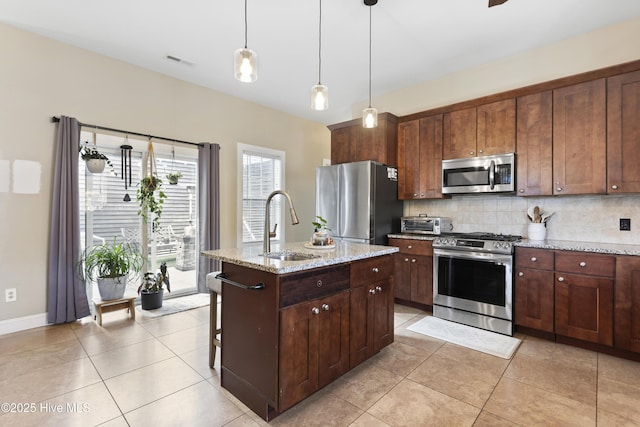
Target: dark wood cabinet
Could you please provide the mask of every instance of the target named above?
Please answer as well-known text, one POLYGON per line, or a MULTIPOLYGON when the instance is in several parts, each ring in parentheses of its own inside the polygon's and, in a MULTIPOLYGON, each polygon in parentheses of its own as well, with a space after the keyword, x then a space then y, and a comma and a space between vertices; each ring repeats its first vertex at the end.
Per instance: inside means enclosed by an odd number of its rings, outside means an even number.
POLYGON ((553 98, 551 90, 517 98, 517 137, 516 152, 517 194, 523 196, 553 195, 553 98))
POLYGON ((509 99, 482 105, 477 107, 477 156, 483 156, 510 153, 515 152, 516 144, 516 99, 509 99))
POLYGON ((613 302, 615 257, 606 255, 558 251, 555 255, 555 330, 556 334, 609 346, 613 346, 613 302))
POLYGON ((397 141, 398 121, 397 117, 389 113, 381 113, 378 117, 378 127, 369 129, 363 128, 361 119, 353 120, 328 126, 331 132, 331 160, 332 164, 344 163, 367 160, 371 160, 394 166, 397 166, 397 141))
POLYGON ((515 99, 507 99, 470 108, 445 113, 443 121, 443 159, 450 159, 465 158, 515 152, 516 144, 516 104, 515 99))
POLYGON ((605 78, 553 90, 553 170, 554 182, 553 195, 572 194, 606 194, 607 152, 606 129, 606 89, 605 78))
POLYGON ((640 192, 640 133, 640 71, 637 71, 609 78, 607 82, 607 189, 610 194, 625 193, 636 193, 640 192))
POLYGON ((554 332, 554 252, 547 250, 517 247, 515 254, 515 287, 514 291, 515 307, 515 325, 552 333, 554 332))
POLYGON ((635 352, 640 352, 640 257, 636 256, 616 256, 616 263, 615 299, 614 306, 614 347, 635 352))
POLYGON ((337 294, 288 307, 281 311, 280 320, 279 410, 284 411, 334 380, 349 370, 349 291, 344 291, 337 294))
POLYGON ((476 107, 464 109, 445 113, 443 116, 443 160, 452 159, 474 157, 476 156, 477 121, 477 111, 476 107))
POLYGON ((443 144, 442 129, 442 114, 398 124, 398 199, 407 200, 444 197, 441 191, 442 157, 443 144))
POLYGON ((433 249, 431 241, 425 240, 394 238, 389 238, 389 245, 399 247, 399 252, 394 255, 395 265, 395 298, 400 302, 408 302, 418 304, 426 308, 430 308, 433 304, 433 249))
POLYGON ((378 352, 386 346, 392 343, 394 338, 393 329, 394 280, 393 276, 394 268, 392 255, 367 260, 359 261, 352 263, 351 276, 350 319, 350 368, 354 367, 378 352))

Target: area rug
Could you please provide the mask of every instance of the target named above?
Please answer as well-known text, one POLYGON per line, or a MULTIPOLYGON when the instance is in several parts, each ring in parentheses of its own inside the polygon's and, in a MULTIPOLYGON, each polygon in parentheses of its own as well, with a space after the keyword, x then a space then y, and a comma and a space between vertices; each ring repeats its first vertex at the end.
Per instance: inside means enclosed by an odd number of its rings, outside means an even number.
POLYGON ((506 359, 510 359, 522 341, 519 339, 460 324, 431 316, 427 316, 406 329, 472 349, 506 359))
POLYGON ((200 293, 181 297, 173 298, 164 300, 162 307, 152 310, 143 310, 140 305, 136 305, 136 310, 141 316, 148 317, 159 317, 208 305, 210 301, 210 295, 207 293, 200 293))

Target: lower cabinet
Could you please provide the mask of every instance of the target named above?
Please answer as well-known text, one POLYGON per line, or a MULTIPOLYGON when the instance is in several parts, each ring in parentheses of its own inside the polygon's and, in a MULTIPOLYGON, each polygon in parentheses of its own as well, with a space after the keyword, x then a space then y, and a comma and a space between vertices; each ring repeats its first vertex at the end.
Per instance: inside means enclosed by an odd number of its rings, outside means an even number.
POLYGON ((609 346, 613 346, 613 300, 615 260, 614 256, 564 251, 558 251, 555 255, 555 330, 556 334, 609 346))
POLYGON ((636 256, 618 256, 616 259, 616 276, 614 310, 614 347, 635 352, 640 352, 640 257, 636 256))
POLYGON ((395 238, 389 238, 389 245, 399 247, 399 252, 394 255, 395 265, 395 298, 404 301, 420 304, 426 306, 432 306, 433 302, 433 250, 431 241, 423 240, 395 238))
POLYGON ((514 297, 515 301, 514 314, 516 325, 552 333, 554 332, 554 252, 549 250, 525 248, 517 248, 515 259, 515 280, 514 297))
POLYGON ((284 411, 347 372, 349 368, 349 291, 343 291, 337 294, 288 307, 280 311, 279 411, 284 411))
POLYGON ((351 273, 350 320, 350 369, 359 364, 378 352, 383 348, 393 342, 394 338, 393 330, 394 324, 394 294, 393 257, 390 255, 369 260, 359 261, 352 264, 351 273))

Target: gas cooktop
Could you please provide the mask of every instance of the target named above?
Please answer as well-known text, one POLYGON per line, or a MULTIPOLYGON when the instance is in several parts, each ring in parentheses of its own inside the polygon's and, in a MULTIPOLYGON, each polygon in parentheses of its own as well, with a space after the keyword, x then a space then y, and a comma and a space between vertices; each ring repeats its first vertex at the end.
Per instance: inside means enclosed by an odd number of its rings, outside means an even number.
POLYGON ((471 232, 467 233, 455 232, 450 232, 446 233, 443 233, 439 236, 460 239, 467 239, 486 240, 497 241, 516 242, 521 240, 523 236, 515 235, 507 235, 499 233, 479 232, 471 232))

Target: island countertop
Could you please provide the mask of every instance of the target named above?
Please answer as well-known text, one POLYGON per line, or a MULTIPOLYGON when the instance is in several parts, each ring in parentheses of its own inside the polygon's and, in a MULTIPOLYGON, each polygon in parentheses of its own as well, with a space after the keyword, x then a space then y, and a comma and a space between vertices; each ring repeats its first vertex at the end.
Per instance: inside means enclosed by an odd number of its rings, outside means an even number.
POLYGON ((202 251, 200 255, 214 259, 276 274, 283 274, 317 268, 395 253, 399 251, 397 247, 374 245, 341 241, 336 241, 334 249, 325 249, 307 248, 304 242, 272 245, 271 252, 286 251, 317 255, 319 257, 297 261, 284 261, 261 256, 263 249, 261 245, 244 248, 222 249, 202 251))

